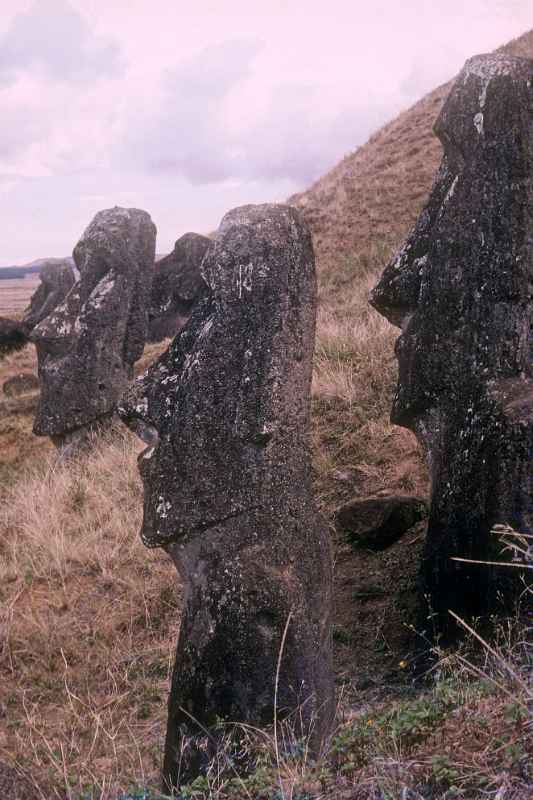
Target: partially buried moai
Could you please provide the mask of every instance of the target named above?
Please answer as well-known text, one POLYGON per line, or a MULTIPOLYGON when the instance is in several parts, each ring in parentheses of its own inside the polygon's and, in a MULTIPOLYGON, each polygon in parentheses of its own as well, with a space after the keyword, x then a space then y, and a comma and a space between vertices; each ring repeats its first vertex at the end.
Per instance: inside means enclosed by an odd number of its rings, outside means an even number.
POLYGON ((133 365, 143 352, 147 330, 147 310, 150 294, 155 248, 156 229, 147 212, 116 207, 97 214, 74 249, 73 256, 81 276, 60 306, 34 328, 29 338, 36 343, 41 391, 34 427, 35 434, 50 436, 59 447, 70 452, 86 439, 89 433, 110 419, 122 394, 133 375, 133 365))
POLYGON ((39 273, 40 284, 32 296, 28 307, 25 311, 22 322, 28 333, 40 322, 48 316, 63 302, 75 283, 75 277, 73 268, 67 260, 45 262, 39 273))
POLYGON ((152 342, 162 341, 166 337, 174 337, 185 324, 190 316, 195 302, 201 294, 204 284, 200 269, 201 263, 210 243, 210 238, 194 233, 186 233, 177 240, 173 252, 155 263, 148 320, 148 340, 152 342))
POLYGON ((276 707, 280 718, 294 712, 294 725, 318 749, 331 724, 333 709, 330 621, 332 566, 328 531, 313 503, 309 446, 310 395, 316 307, 316 284, 313 249, 309 233, 295 208, 267 205, 239 207, 226 215, 202 265, 206 288, 188 323, 155 365, 133 385, 118 408, 122 419, 152 445, 138 458, 145 489, 142 539, 148 547, 164 547, 174 560, 185 587, 185 599, 170 696, 164 771, 165 788, 172 789, 202 773, 225 731, 216 725, 219 720, 265 726, 273 723, 277 659, 281 657, 276 707))
POLYGON ((46 262, 39 273, 40 283, 31 298, 30 305, 25 310, 22 320, 11 320, 0 316, 0 360, 10 353, 22 348, 28 343, 31 330, 63 301, 75 282, 74 272, 68 261, 59 260, 46 262))
POLYGON ((423 568, 424 591, 438 631, 447 635, 454 631, 449 609, 463 615, 481 615, 497 607, 497 597, 509 600, 513 597, 513 582, 504 583, 513 570, 454 561, 454 557, 482 561, 499 560, 492 525, 507 522, 525 533, 532 533, 533 380, 532 363, 533 219, 531 209, 533 179, 533 61, 502 55, 485 55, 469 60, 457 79, 434 127, 445 151, 430 198, 409 238, 372 293, 371 303, 403 332, 396 343, 399 379, 391 420, 414 431, 427 452, 431 479, 431 508, 423 568))

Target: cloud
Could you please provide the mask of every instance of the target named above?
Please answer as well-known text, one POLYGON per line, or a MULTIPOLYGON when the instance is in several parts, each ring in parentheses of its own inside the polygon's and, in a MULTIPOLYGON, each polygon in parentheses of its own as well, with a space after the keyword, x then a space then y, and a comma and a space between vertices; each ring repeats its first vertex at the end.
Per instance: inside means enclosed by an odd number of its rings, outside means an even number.
POLYGON ((4 103, 4 123, 0 131, 0 164, 7 161, 11 161, 26 151, 31 144, 42 137, 45 127, 42 120, 38 116, 29 114, 24 108, 17 106, 10 108, 8 103, 4 103))
POLYGON ((20 75, 31 73, 56 81, 87 82, 116 74, 121 66, 118 48, 93 33, 84 18, 65 0, 37 0, 31 9, 14 17, 9 28, 0 39, 0 86, 13 84, 20 75))
POLYGON ((117 144, 117 157, 124 166, 154 175, 171 175, 188 180, 194 186, 232 181, 285 180, 301 184, 316 178, 345 152, 364 140, 371 130, 387 117, 386 101, 368 93, 355 103, 351 95, 338 105, 329 103, 331 86, 301 81, 265 81, 263 76, 255 73, 254 66, 263 49, 259 41, 225 41, 204 50, 169 72, 159 88, 154 87, 150 107, 131 107, 124 128, 124 135, 117 144))
POLYGON ((250 76, 252 62, 262 48, 259 41, 243 40, 225 42, 205 49, 166 73, 159 92, 154 92, 153 108, 133 109, 127 120, 124 140, 119 143, 119 158, 146 170, 151 173, 179 174, 195 185, 223 180, 231 176, 231 164, 228 160, 228 138, 224 121, 225 104, 231 93, 250 76))

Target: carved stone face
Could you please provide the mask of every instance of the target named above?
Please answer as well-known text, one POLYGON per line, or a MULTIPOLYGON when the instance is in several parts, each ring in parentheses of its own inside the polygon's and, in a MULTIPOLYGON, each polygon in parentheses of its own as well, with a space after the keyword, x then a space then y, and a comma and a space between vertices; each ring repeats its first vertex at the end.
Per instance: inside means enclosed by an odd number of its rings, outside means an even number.
POLYGON ((200 272, 201 263, 211 243, 209 238, 193 233, 186 233, 176 241, 173 252, 155 264, 149 315, 149 341, 161 341, 167 337, 173 338, 183 327, 190 316, 193 306, 205 285, 200 272))
POLYGON ((127 392, 118 409, 123 421, 152 445, 138 459, 145 488, 143 542, 150 547, 184 540, 222 520, 283 498, 289 478, 308 484, 306 453, 314 328, 315 300, 314 260, 310 237, 293 208, 282 206, 249 206, 227 213, 201 268, 206 283, 205 296, 197 304, 189 321, 157 363, 127 392))
POLYGON ((531 288, 530 262, 526 218, 530 214, 526 181, 530 168, 527 144, 533 105, 533 63, 500 54, 471 58, 456 81, 434 128, 444 148, 444 156, 429 200, 406 243, 388 267, 371 295, 371 303, 394 324, 403 329, 395 347, 399 365, 398 387, 392 411, 392 421, 418 431, 424 440, 427 429, 435 426, 427 417, 437 414, 442 402, 463 403, 466 397, 478 399, 486 394, 491 381, 518 375, 529 367, 528 337, 530 324, 525 309, 531 288))
POLYGON ((41 396, 33 432, 41 435, 59 436, 95 421, 112 412, 131 375, 133 363, 142 355, 146 334, 146 310, 149 299, 155 247, 156 229, 147 213, 136 209, 113 208, 97 214, 74 249, 74 257, 81 277, 60 305, 33 329, 31 336, 37 347, 41 388, 41 396))
POLYGON ((48 262, 42 268, 39 275, 40 284, 31 299, 29 307, 25 311, 23 322, 25 329, 29 332, 40 322, 52 313, 54 309, 64 301, 75 282, 74 271, 67 260, 56 262, 48 262))
POLYGON ((431 481, 431 507, 422 566, 422 584, 436 630, 456 635, 449 609, 463 615, 482 615, 496 608, 502 598, 516 598, 517 591, 504 584, 509 580, 478 564, 494 560, 492 525, 509 522, 523 531, 531 531, 531 457, 533 438, 533 348, 533 218, 531 210, 533 175, 533 61, 500 55, 471 58, 453 86, 435 128, 444 148, 444 156, 429 200, 399 255, 386 269, 370 300, 377 310, 403 329, 395 347, 400 370, 391 420, 414 431, 427 452, 431 481))

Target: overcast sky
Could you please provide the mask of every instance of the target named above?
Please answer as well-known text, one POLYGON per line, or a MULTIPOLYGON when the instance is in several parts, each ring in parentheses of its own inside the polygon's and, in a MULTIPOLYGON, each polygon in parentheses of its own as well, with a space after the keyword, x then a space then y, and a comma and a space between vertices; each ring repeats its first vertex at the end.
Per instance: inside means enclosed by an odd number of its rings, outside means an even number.
POLYGON ((68 255, 96 211, 115 205, 145 208, 158 227, 157 252, 168 252, 178 236, 190 229, 204 233, 216 228, 223 213, 238 204, 281 200, 309 185, 380 126, 432 88, 453 76, 468 56, 487 51, 533 27, 533 0, 320 0, 1 0, 0 25, 0 265, 22 263, 39 257, 68 255))

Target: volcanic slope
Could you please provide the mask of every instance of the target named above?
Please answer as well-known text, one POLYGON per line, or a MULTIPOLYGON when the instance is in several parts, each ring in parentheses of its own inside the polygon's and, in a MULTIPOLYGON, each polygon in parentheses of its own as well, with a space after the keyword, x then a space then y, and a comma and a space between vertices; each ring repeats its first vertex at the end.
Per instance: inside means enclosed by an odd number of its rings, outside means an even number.
MULTIPOLYGON (((388 249, 397 247, 415 221, 428 196, 442 153, 441 145, 433 133, 433 125, 452 84, 452 80, 438 87, 371 136, 367 143, 345 157, 342 161, 307 190, 292 196, 289 202, 301 209, 312 231, 319 267, 326 272, 339 268, 339 263, 357 253, 371 253, 377 246, 388 249)), ((502 47, 498 51, 533 59, 533 29, 502 47)))

